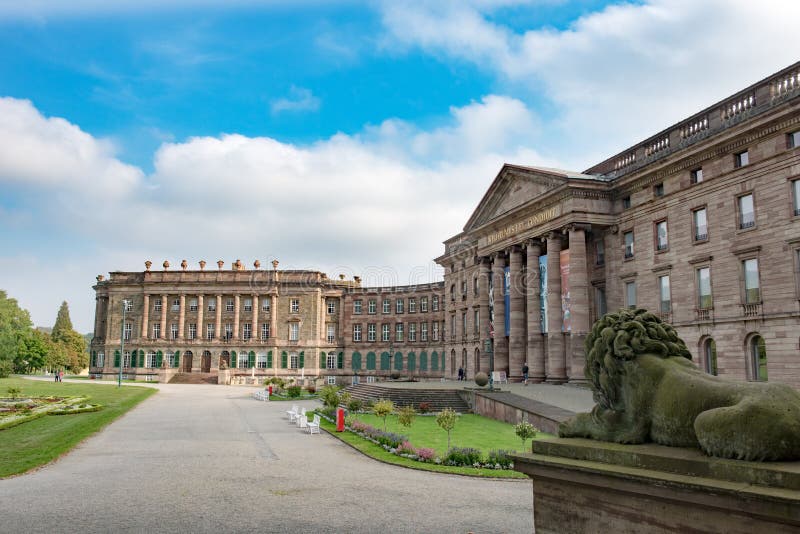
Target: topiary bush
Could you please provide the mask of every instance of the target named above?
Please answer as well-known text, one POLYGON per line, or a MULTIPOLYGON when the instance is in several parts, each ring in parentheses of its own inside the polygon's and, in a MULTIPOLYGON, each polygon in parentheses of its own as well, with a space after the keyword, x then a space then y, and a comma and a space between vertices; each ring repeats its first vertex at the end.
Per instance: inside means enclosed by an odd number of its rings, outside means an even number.
POLYGON ((292 385, 287 388, 287 395, 291 398, 296 398, 300 397, 302 389, 301 387, 296 385, 292 385))

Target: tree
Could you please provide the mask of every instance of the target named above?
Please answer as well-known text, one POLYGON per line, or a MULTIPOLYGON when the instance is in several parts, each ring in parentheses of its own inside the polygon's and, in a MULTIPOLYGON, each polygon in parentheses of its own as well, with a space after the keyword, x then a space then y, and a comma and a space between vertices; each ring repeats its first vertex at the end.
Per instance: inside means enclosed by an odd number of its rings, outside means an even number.
POLYGON ((12 372, 20 350, 22 340, 30 335, 32 325, 29 313, 25 310, 20 308, 16 299, 8 298, 7 292, 0 290, 0 376, 7 376, 12 372))
POLYGON ((515 426, 515 431, 516 435, 522 439, 523 443, 523 450, 525 450, 525 444, 527 440, 535 437, 538 431, 533 425, 525 421, 523 421, 516 425, 515 426))
POLYGON ((450 438, 451 432, 455 425, 457 418, 455 411, 450 408, 446 408, 437 415, 436 420, 438 426, 447 432, 448 442, 447 449, 450 450, 450 438))
POLYGON ((386 431, 386 419, 390 414, 394 412, 395 408, 394 404, 391 400, 385 399, 381 399, 374 403, 373 408, 373 413, 378 417, 382 417, 384 424, 384 431, 386 431))
POLYGON ((62 346, 66 352, 66 360, 63 366, 68 368, 71 372, 76 373, 88 365, 88 357, 86 341, 85 337, 73 329, 69 313, 68 305, 65 300, 60 307, 51 334, 52 341, 62 346))
POLYGON ((48 333, 33 329, 29 331, 27 335, 20 340, 19 347, 14 362, 14 371, 17 373, 30 373, 45 366, 51 342, 48 333))
POLYGON ((65 341, 69 332, 74 332, 69 313, 68 302, 63 301, 58 311, 56 320, 51 332, 52 339, 57 342, 65 341))
POLYGON ((402 408, 398 411, 398 422, 405 427, 409 429, 413 422, 416 415, 416 411, 412 405, 409 405, 402 408))

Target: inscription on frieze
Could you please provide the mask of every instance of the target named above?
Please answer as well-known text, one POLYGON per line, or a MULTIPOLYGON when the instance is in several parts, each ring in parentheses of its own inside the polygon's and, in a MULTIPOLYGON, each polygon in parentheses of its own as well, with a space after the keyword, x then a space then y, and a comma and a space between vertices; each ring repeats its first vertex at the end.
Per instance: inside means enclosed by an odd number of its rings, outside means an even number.
POLYGON ((561 205, 556 205, 541 211, 529 217, 525 218, 487 236, 487 246, 540 225, 561 215, 561 205))

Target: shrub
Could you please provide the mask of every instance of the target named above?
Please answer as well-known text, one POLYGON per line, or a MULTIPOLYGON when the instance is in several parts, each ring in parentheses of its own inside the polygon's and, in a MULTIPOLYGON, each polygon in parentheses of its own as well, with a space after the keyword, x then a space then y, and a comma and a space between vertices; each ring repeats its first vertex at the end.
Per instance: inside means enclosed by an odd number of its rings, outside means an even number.
POLYGON ((400 454, 417 454, 417 450, 411 443, 407 441, 403 441, 397 448, 397 452, 400 454))
POLYGON ((448 440, 448 451, 450 448, 450 436, 451 432, 455 425, 456 421, 456 413, 450 408, 446 408, 438 414, 436 418, 437 425, 447 432, 448 440))
POLYGON ((398 412, 398 422, 402 425, 407 428, 411 426, 416 415, 416 411, 413 406, 408 405, 402 408, 398 412))
POLYGON ((420 448, 415 451, 420 460, 427 461, 432 461, 436 456, 435 450, 431 448, 420 448))
POLYGON ((13 364, 12 360, 0 358, 0 378, 5 378, 10 376, 13 371, 13 364))
POLYGON ((471 466, 480 462, 482 455, 480 450, 473 448, 464 448, 454 447, 448 450, 448 453, 444 461, 450 465, 461 466, 471 466))
POLYGON ((515 426, 515 431, 516 435, 522 439, 523 443, 523 451, 525 448, 525 442, 529 439, 531 439, 535 437, 538 430, 531 424, 525 421, 523 421, 516 425, 515 426))
POLYGON ((390 400, 386 399, 382 399, 374 403, 373 408, 373 413, 377 416, 382 418, 384 423, 384 432, 386 429, 386 419, 390 414, 394 412, 395 408, 394 403, 390 400))
POLYGON ((501 468, 506 469, 510 468, 513 464, 512 460, 508 455, 508 451, 502 450, 491 450, 488 454, 486 463, 497 468, 498 466, 501 468))
POLYGON ((407 436, 397 434, 390 432, 382 431, 378 431, 374 437, 381 445, 385 445, 392 448, 397 448, 404 442, 408 440, 407 436))
POLYGON ((9 387, 7 391, 10 398, 14 399, 18 398, 21 393, 21 389, 14 387, 9 387))
POLYGON ((424 414, 429 413, 431 410, 431 403, 429 402, 421 402, 418 407, 418 409, 419 413, 424 414))
POLYGON ((323 403, 327 407, 334 408, 338 406, 339 400, 339 388, 334 385, 327 385, 320 389, 319 395, 323 403))
POLYGON ((302 389, 301 387, 296 385, 292 385, 287 388, 287 395, 291 398, 296 398, 300 396, 302 389))
POLYGON ((311 384, 307 386, 306 389, 309 394, 313 394, 316 393, 316 386, 313 384, 311 384))
POLYGON ((338 403, 339 405, 348 406, 352 399, 352 396, 350 392, 344 390, 340 390, 338 403))
POLYGON ((362 400, 354 398, 347 403, 347 407, 348 411, 353 412, 358 412, 362 410, 364 404, 362 400))

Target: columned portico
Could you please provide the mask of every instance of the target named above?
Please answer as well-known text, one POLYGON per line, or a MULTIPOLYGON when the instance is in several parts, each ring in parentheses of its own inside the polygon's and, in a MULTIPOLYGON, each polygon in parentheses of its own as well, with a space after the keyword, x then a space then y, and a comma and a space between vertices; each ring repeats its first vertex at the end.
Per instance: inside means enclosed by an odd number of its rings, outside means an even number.
POLYGON ((522 376, 522 369, 526 356, 525 337, 524 282, 522 268, 522 252, 520 247, 515 245, 509 249, 509 267, 510 281, 509 285, 510 299, 509 321, 510 325, 509 340, 509 365, 508 374, 513 377, 522 376))
POLYGON ((493 289, 494 331, 494 370, 508 372, 509 355, 508 350, 508 345, 505 333, 505 304, 503 290, 504 286, 505 268, 505 254, 501 252, 494 253, 492 268, 493 289))
POLYGON ((561 277, 560 255, 562 248, 562 232, 554 231, 547 235, 547 314, 548 330, 546 376, 546 381, 550 383, 562 383, 566 381, 564 336, 562 332, 561 277))
POLYGON ((541 255, 541 241, 532 238, 526 245, 527 259, 526 284, 527 310, 527 360, 529 367, 529 379, 534 382, 542 382, 545 378, 545 364, 544 341, 541 330, 540 285, 539 259, 541 255))

